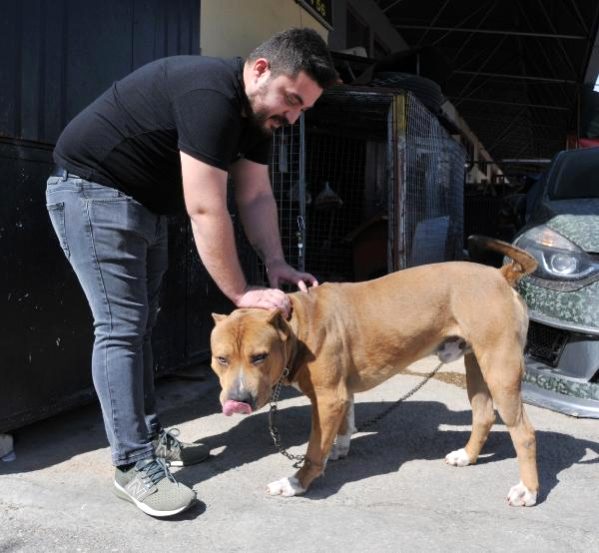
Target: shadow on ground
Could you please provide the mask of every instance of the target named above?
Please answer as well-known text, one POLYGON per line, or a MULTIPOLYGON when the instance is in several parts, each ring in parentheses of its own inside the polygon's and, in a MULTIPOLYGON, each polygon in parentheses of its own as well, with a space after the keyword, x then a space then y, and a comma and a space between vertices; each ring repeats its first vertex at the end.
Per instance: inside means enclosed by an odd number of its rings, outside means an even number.
MULTIPOLYGON (((323 499, 338 492, 345 484, 397 471, 403 464, 415 460, 443 460, 446 454, 465 445, 469 436, 469 430, 440 430, 439 425, 471 426, 471 411, 449 411, 444 403, 409 401, 391 414, 368 434, 359 434, 352 439, 351 450, 348 457, 330 464, 327 468, 326 478, 317 480, 305 497, 313 499, 323 499)), ((207 466, 187 467, 178 472, 178 478, 189 485, 235 468, 255 461, 275 451, 268 430, 268 413, 259 413, 239 420, 238 424, 225 433, 205 437, 201 440, 213 449, 226 446, 224 452, 211 459, 209 470, 207 466)), ((557 432, 537 431, 537 449, 541 492, 538 501, 543 502, 559 481, 558 475, 564 470, 578 463, 599 463, 599 459, 582 461, 589 449, 599 455, 599 444, 557 432)), ((310 406, 280 408, 278 424, 284 447, 302 446, 307 442, 310 425, 310 406)), ((508 430, 497 430, 491 433, 478 462, 479 465, 516 457, 508 430)), ((369 419, 389 406, 390 402, 356 403, 356 424, 369 419)), ((272 474, 273 481, 286 474, 272 474)), ((505 428, 499 420, 495 428, 505 428)), ((294 472, 290 462, 288 476, 294 472)), ((506 483, 509 488, 517 481, 506 483)), ((303 453, 303 448, 292 452, 303 453)))
MULTIPOLYGON (((18 473, 38 470, 58 464, 78 455, 108 447, 99 404, 97 400, 90 404, 29 425, 11 432, 15 441, 16 462, 0 463, 0 474, 18 473)), ((194 382, 185 383, 185 394, 181 393, 182 385, 181 380, 174 376, 163 377, 157 384, 156 395, 161 421, 166 428, 221 412, 221 408, 218 398, 217 380, 211 374, 194 382)), ((106 456, 106 462, 110 463, 109 452, 106 456)), ((211 429, 207 428, 203 434, 208 434, 211 429)))
MULTIPOLYGON (((440 425, 470 427, 471 411, 451 411, 442 403, 434 401, 410 401, 401 405, 369 432, 354 436, 348 458, 330 464, 325 478, 316 481, 306 497, 316 500, 328 497, 339 491, 345 484, 396 471, 405 463, 415 460, 442 460, 446 453, 464 446, 470 433, 465 430, 439 429, 440 425)), ((0 473, 6 474, 33 471, 65 461, 76 455, 108 447, 98 406, 89 406, 22 429, 17 435, 17 461, 0 464, 0 473)), ((186 467, 177 471, 177 478, 190 486, 272 454, 274 449, 268 430, 268 411, 264 410, 251 416, 237 418, 237 423, 226 432, 211 434, 208 426, 200 439, 214 450, 223 449, 209 461, 196 466, 186 467)), ((588 449, 599 455, 599 445, 595 442, 577 439, 562 433, 537 430, 537 445, 541 492, 539 501, 543 501, 557 484, 561 472, 578 463, 599 463, 598 459, 583 461, 588 449)), ((296 394, 287 389, 276 420, 284 446, 302 454, 310 426, 310 406, 285 406, 285 399, 296 394)), ((169 427, 220 412, 218 393, 214 391, 166 410, 162 418, 164 424, 169 427)), ((496 426, 499 430, 491 433, 479 464, 516 457, 508 432, 502 426, 496 426)), ((356 403, 356 422, 358 426, 386 408, 391 402, 356 403)), ((200 504, 190 512, 181 516, 194 518, 206 508, 200 504)), ((272 474, 273 480, 285 475, 272 474)), ((294 470, 289 463, 289 476, 294 470)))

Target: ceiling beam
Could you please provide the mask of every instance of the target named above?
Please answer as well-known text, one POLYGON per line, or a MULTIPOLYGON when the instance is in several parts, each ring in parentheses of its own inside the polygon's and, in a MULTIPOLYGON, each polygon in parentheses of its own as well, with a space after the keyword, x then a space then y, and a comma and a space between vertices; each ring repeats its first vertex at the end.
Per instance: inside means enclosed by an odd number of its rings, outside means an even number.
POLYGON ((588 40, 588 37, 583 35, 572 35, 530 32, 495 29, 484 29, 436 26, 418 25, 414 25, 396 24, 392 22, 393 26, 398 30, 417 30, 440 31, 456 32, 480 34, 505 35, 529 37, 574 40, 588 40))
MULTIPOLYGON (((557 43, 562 53, 564 60, 570 68, 574 76, 577 77, 579 73, 574 66, 567 51, 566 50, 561 39, 557 43)), ((538 4, 544 15, 552 31, 555 33, 557 29, 553 23, 552 19, 548 13, 546 8, 543 4, 543 2, 538 0, 538 4)))
POLYGON ((395 1, 391 3, 391 4, 384 8, 382 8, 382 12, 384 13, 386 12, 393 7, 401 2, 403 0, 395 0, 395 1))
POLYGON ((417 46, 421 46, 420 45, 426 37, 430 29, 433 29, 438 20, 441 16, 446 7, 450 0, 445 0, 444 4, 437 11, 433 19, 429 24, 428 29, 426 29, 424 33, 422 33, 417 42, 417 46))
POLYGON ((529 103, 524 103, 508 101, 493 100, 484 98, 461 97, 451 96, 449 98, 452 100, 459 100, 460 103, 465 102, 475 102, 482 103, 503 105, 514 106, 520 106, 538 108, 546 109, 551 110, 564 111, 568 112, 571 111, 571 108, 559 106, 552 105, 548 105, 529 103))
POLYGON ((578 84, 577 81, 565 79, 553 78, 548 77, 511 74, 495 73, 464 70, 456 70, 452 72, 452 74, 473 75, 477 75, 485 77, 515 79, 528 80, 551 83, 567 84, 574 85, 578 84))
MULTIPOLYGON (((535 38, 535 42, 546 64, 544 70, 538 71, 538 73, 552 73, 557 79, 558 75, 555 60, 549 54, 546 47, 542 43, 540 39, 535 38)), ((524 21, 532 33, 534 28, 529 18, 526 10, 519 1, 516 5, 524 21)), ((572 101, 570 96, 563 86, 560 89, 564 104, 567 105, 572 101)), ((529 57, 528 62, 535 67, 540 67, 539 60, 533 57, 529 57)), ((553 98, 553 88, 550 92, 553 98)))
POLYGON ((572 8, 575 13, 579 23, 582 27, 585 33, 589 35, 589 28, 583 17, 575 0, 569 0, 572 8))
MULTIPOLYGON (((491 0, 488 4, 481 6, 466 18, 459 22, 456 26, 461 27, 472 17, 478 14, 479 11, 485 11, 484 15, 477 21, 476 26, 477 29, 481 27, 486 20, 494 11, 497 4, 497 0, 491 0)), ((474 36, 472 32, 462 43, 462 44, 455 54, 452 60, 453 65, 458 60, 461 53, 467 46, 474 36)), ((434 47, 450 34, 450 32, 446 32, 437 39, 433 44, 434 47)))
POLYGON ((525 113, 526 107, 522 107, 518 113, 513 116, 512 120, 495 138, 492 144, 485 148, 490 154, 496 147, 499 144, 507 138, 520 121, 520 117, 525 113))
MULTIPOLYGON (((491 124, 495 123, 502 126, 506 125, 507 119, 505 118, 492 118, 482 115, 478 116, 473 114, 468 114, 468 122, 474 121, 478 121, 483 122, 487 124, 491 124)), ((522 124, 528 127, 533 128, 546 129, 563 130, 567 127, 564 124, 560 125, 550 125, 538 123, 533 123, 523 120, 522 124)))
MULTIPOLYGON (((496 52, 500 50, 507 37, 505 34, 496 44, 493 49, 485 59, 481 66, 480 65, 480 70, 484 69, 496 53, 496 52)), ((459 96, 463 97, 466 92, 470 87, 477 77, 472 76, 467 83, 461 90, 459 96)), ((469 91, 469 96, 471 96, 484 85, 486 81, 482 82, 474 89, 469 91)), ((459 103, 456 104, 456 108, 459 103)))

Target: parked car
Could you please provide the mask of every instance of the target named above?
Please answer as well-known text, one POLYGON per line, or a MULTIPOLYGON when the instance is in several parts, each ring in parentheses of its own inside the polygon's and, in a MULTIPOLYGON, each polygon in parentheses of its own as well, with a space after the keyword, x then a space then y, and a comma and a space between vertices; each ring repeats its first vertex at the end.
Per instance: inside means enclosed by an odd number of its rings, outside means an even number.
POLYGON ((514 244, 530 252, 539 262, 538 270, 522 281, 519 290, 529 308, 530 323, 526 351, 526 370, 523 385, 523 396, 527 402, 575 416, 599 418, 599 148, 584 149, 560 152, 552 161, 547 171, 531 190, 528 196, 525 226, 515 238, 514 244))

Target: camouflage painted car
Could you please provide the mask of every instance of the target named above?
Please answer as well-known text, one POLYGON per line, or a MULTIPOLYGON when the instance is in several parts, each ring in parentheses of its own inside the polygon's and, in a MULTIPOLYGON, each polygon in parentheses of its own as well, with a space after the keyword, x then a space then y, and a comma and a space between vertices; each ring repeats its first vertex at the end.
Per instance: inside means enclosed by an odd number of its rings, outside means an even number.
POLYGON ((526 370, 523 387, 525 401, 575 416, 599 418, 599 148, 559 152, 546 173, 529 194, 526 225, 513 242, 532 254, 540 263, 535 273, 522 281, 519 290, 528 305, 530 321, 526 354, 526 370))

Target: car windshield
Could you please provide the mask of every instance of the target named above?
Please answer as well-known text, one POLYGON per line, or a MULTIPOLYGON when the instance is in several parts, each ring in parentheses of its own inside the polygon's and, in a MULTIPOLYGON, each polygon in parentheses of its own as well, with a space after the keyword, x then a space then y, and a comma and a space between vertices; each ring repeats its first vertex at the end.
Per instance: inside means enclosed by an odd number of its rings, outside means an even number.
POLYGON ((553 183, 550 189, 549 195, 552 200, 583 198, 599 198, 599 148, 590 148, 586 150, 579 150, 563 157, 559 166, 556 172, 552 177, 553 183))

